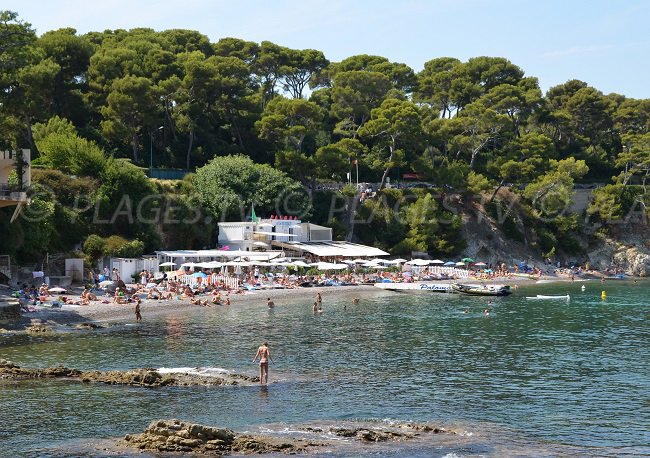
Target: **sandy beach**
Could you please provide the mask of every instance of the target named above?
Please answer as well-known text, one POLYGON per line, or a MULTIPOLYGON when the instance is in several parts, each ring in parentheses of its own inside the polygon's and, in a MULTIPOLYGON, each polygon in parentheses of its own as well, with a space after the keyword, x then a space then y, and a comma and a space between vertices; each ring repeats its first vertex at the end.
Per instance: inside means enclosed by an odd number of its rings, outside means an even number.
MULTIPOLYGON (((50 327, 52 331, 70 330, 71 326, 86 323, 93 323, 97 324, 124 321, 133 319, 135 314, 135 304, 121 304, 105 303, 101 300, 111 300, 108 296, 104 297, 100 296, 97 301, 92 301, 90 305, 64 305, 60 308, 37 306, 29 306, 30 312, 24 312, 20 321, 0 325, 0 329, 17 332, 23 331, 32 324, 39 322, 50 327)), ((313 304, 316 294, 320 292, 323 297, 323 306, 327 307, 328 301, 351 302, 356 297, 363 299, 394 294, 401 294, 376 288, 371 283, 353 286, 337 286, 288 289, 275 288, 249 291, 242 293, 229 293, 231 305, 213 305, 207 308, 230 307, 247 307, 251 306, 266 308, 267 298, 271 299, 277 308, 287 304, 304 302, 307 307, 313 304)), ((205 307, 192 304, 187 300, 157 300, 143 299, 141 305, 142 316, 145 320, 149 317, 157 316, 205 307)), ((534 285, 538 280, 516 277, 500 281, 496 280, 490 283, 517 285, 534 285)), ((555 276, 543 278, 539 281, 544 283, 572 281, 568 278, 555 276)), ((73 288, 69 297, 78 298, 82 288, 73 288)), ((463 282, 470 284, 480 284, 477 279, 463 282)), ((436 283, 451 283, 455 280, 441 280, 436 283)), ((7 295, 6 289, 3 293, 7 295)))
MULTIPOLYGON (((100 300, 92 301, 90 305, 64 305, 60 308, 37 306, 28 306, 32 311, 23 313, 21 321, 1 324, 0 327, 10 331, 20 331, 31 325, 35 321, 39 321, 51 327, 55 331, 64 329, 70 326, 89 322, 98 324, 112 322, 119 322, 133 319, 135 312, 135 304, 122 304, 104 303, 100 300)), ((272 289, 251 291, 243 293, 230 293, 231 305, 214 305, 206 308, 256 306, 265 309, 267 308, 267 298, 271 298, 277 308, 285 304, 303 302, 307 305, 311 306, 317 293, 321 293, 323 297, 323 303, 325 307, 328 300, 343 301, 351 301, 355 297, 365 298, 377 295, 391 294, 369 285, 339 287, 317 287, 293 289, 272 289)), ((186 300, 153 300, 143 299, 141 305, 141 312, 144 320, 150 317, 180 312, 207 307, 191 304, 186 300)), ((75 298, 79 296, 79 288, 75 288, 75 292, 67 296, 75 298)))

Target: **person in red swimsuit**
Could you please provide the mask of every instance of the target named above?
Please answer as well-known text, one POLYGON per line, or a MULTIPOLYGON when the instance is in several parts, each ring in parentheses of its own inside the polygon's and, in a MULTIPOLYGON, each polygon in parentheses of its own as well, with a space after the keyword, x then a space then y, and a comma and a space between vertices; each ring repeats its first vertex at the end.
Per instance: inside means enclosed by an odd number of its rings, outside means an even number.
POLYGON ((260 370, 260 384, 264 384, 268 383, 268 364, 269 360, 273 362, 269 348, 267 342, 264 342, 258 349, 253 361, 254 362, 259 358, 260 360, 259 364, 260 370))

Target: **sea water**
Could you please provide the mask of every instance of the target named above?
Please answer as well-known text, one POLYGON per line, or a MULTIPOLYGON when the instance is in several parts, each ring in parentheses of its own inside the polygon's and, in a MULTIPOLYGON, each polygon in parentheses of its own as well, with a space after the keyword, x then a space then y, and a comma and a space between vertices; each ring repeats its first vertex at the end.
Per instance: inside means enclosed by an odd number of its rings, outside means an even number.
MULTIPOLYGON (((459 433, 451 437, 438 435, 426 443, 401 443, 334 451, 327 456, 525 456, 650 456, 650 285, 646 283, 592 281, 519 287, 509 298, 491 298, 432 293, 363 292, 360 304, 336 301, 323 292, 323 314, 313 315, 311 291, 306 288, 304 302, 284 304, 277 300, 275 309, 268 309, 261 295, 259 304, 193 309, 150 318, 144 303, 142 324, 123 322, 103 329, 46 336, 0 335, 0 356, 24 367, 66 366, 81 369, 174 368, 208 375, 229 372, 257 375, 257 365, 251 362, 259 344, 268 341, 275 364, 270 366, 270 385, 266 388, 255 386, 141 388, 57 381, 0 381, 0 456, 68 456, 94 440, 141 432, 153 419, 173 418, 254 433, 287 434, 308 425, 325 427, 344 423, 381 425, 407 421, 427 422, 459 433), (571 300, 527 300, 526 295, 570 293, 571 300)), ((84 454, 103 457, 102 452, 91 447, 84 454)))

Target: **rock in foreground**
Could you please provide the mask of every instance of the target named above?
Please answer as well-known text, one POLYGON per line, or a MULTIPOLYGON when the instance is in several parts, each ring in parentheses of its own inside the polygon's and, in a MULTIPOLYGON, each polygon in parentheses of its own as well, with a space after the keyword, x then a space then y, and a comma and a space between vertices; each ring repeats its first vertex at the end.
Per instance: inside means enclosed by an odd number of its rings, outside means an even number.
POLYGON ((326 449, 331 452, 350 442, 338 440, 322 441, 322 435, 332 435, 349 439, 353 442, 374 443, 410 440, 427 433, 445 433, 449 431, 423 424, 404 424, 392 427, 364 425, 360 426, 320 428, 298 428, 305 431, 319 434, 317 438, 297 438, 285 436, 279 437, 260 435, 238 434, 228 429, 188 423, 175 419, 154 421, 140 434, 130 434, 118 443, 118 447, 136 448, 145 451, 187 453, 194 456, 209 455, 284 453, 290 454, 305 453, 314 448, 326 449))
POLYGON ((124 440, 127 446, 134 447, 143 450, 166 452, 189 452, 197 454, 219 455, 237 453, 251 454, 266 453, 295 453, 304 451, 309 447, 323 445, 318 443, 296 440, 283 440, 261 436, 237 435, 231 430, 183 422, 178 419, 153 421, 142 434, 124 436, 124 440))

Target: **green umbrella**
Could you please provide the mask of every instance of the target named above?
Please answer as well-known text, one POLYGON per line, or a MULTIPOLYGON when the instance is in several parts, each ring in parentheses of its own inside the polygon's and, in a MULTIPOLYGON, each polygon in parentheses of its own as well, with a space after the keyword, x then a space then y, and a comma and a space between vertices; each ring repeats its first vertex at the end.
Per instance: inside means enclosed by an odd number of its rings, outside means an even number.
POLYGON ((475 261, 471 258, 463 258, 462 261, 468 263, 472 263, 475 261))

